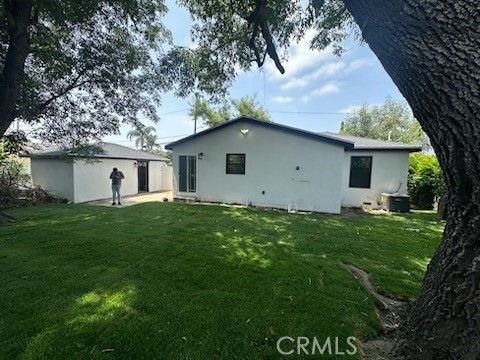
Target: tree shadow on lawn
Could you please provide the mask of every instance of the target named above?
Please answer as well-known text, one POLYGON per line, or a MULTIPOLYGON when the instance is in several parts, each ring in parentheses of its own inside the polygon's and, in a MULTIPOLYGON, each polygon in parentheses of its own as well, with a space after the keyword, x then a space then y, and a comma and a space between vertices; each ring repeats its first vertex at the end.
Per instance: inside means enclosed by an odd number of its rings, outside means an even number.
POLYGON ((427 225, 431 218, 405 215, 380 217, 368 215, 351 218, 327 215, 296 215, 262 210, 174 204, 142 204, 122 209, 101 209, 84 206, 61 209, 60 213, 50 210, 40 219, 34 219, 0 229, 0 236, 20 230, 22 235, 0 243, 0 263, 7 296, 0 299, 0 313, 6 325, 1 332, 4 352, 9 358, 20 355, 26 358, 82 358, 89 357, 142 358, 163 357, 174 358, 277 357, 275 342, 281 336, 315 336, 321 339, 330 336, 369 338, 376 335, 380 326, 375 316, 375 300, 339 263, 351 262, 370 273, 375 284, 380 290, 407 297, 416 295, 423 272, 415 262, 430 257, 438 239, 436 229, 427 229, 425 234, 405 231, 406 224, 427 225), (55 217, 57 229, 48 219, 55 217))

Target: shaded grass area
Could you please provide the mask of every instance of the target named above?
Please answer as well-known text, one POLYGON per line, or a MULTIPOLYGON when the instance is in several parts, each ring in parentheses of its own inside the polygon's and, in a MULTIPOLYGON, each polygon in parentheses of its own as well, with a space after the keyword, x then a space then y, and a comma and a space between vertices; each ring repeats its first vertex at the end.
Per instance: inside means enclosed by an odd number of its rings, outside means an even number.
POLYGON ((0 280, 3 288, 0 297, 0 357, 9 358, 39 359, 132 358, 203 359, 228 358, 278 358, 276 342, 280 336, 304 336, 322 338, 338 336, 346 347, 346 338, 352 335, 364 340, 375 336, 381 328, 375 314, 375 300, 340 263, 351 263, 367 271, 380 291, 397 297, 412 298, 418 293, 425 268, 441 237, 442 227, 432 213, 337 216, 333 215, 303 215, 251 209, 165 203, 148 203, 122 209, 79 205, 66 205, 16 210, 11 213, 22 219, 17 223, 0 227, 0 280))

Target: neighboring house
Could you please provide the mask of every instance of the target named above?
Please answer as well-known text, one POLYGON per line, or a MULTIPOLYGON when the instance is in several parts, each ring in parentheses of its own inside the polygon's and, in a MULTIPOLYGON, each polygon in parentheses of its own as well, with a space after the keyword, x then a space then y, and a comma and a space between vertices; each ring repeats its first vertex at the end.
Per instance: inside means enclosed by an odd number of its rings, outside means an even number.
POLYGON ((410 152, 420 151, 422 147, 327 133, 315 133, 295 128, 245 117, 241 117, 171 143, 165 147, 173 151, 174 197, 178 199, 192 199, 209 202, 235 203, 255 206, 334 213, 339 213, 342 207, 360 207, 366 203, 377 208, 381 193, 407 193, 408 157, 410 152))
POLYGON ((125 178, 122 182, 121 192, 122 196, 137 194, 143 192, 150 192, 172 189, 172 168, 168 165, 170 160, 152 154, 111 143, 98 144, 102 151, 92 155, 87 159, 73 149, 29 154, 31 161, 31 173, 33 183, 41 187, 55 195, 76 203, 109 198, 112 194, 111 187, 110 173, 115 166, 124 173, 125 178))

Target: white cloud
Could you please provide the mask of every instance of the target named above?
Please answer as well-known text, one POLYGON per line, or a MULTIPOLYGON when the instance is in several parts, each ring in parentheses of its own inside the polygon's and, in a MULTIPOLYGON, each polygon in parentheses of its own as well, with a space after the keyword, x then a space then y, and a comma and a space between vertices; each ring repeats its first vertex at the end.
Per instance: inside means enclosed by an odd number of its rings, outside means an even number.
POLYGON ((301 101, 304 103, 308 103, 311 99, 311 96, 309 95, 305 95, 301 97, 301 101))
POLYGON ((284 96, 275 96, 277 97, 273 97, 272 100, 273 101, 277 103, 283 104, 285 103, 289 103, 293 101, 293 99, 292 97, 284 96))
POLYGON ((286 90, 296 88, 301 88, 305 87, 310 83, 322 77, 326 77, 335 75, 342 71, 346 66, 345 62, 338 61, 340 62, 330 62, 320 66, 318 69, 304 76, 298 78, 294 77, 287 82, 287 83, 282 85, 280 89, 286 90))
POLYGON ((285 90, 293 88, 302 88, 308 85, 309 81, 307 79, 303 78, 296 78, 294 77, 285 84, 281 85, 281 89, 285 90))
POLYGON ((360 59, 356 59, 349 63, 347 68, 347 72, 351 72, 362 68, 365 67, 372 65, 372 60, 368 58, 358 58, 360 59))
MULTIPOLYGON (((289 76, 283 78, 288 81, 280 86, 282 90, 286 90, 306 87, 311 83, 323 78, 333 77, 333 78, 346 75, 365 67, 373 65, 372 59, 368 58, 359 58, 347 63, 343 61, 329 61, 332 59, 324 58, 320 59, 318 64, 314 64, 317 68, 304 76, 289 76), (329 62, 321 64, 321 62, 325 62, 327 59, 329 62)), ((303 69, 299 69, 293 73, 297 73, 303 69)), ((274 75, 273 78, 281 78, 278 76, 274 75)), ((290 71, 290 75, 291 75, 292 71, 290 71)))
POLYGON ((304 95, 299 99, 304 103, 308 103, 314 97, 324 96, 332 94, 337 93, 341 90, 340 86, 337 82, 333 81, 331 81, 326 83, 320 87, 316 89, 309 94, 304 95))
POLYGON ((325 84, 313 91, 312 94, 314 96, 323 96, 332 94, 340 92, 340 88, 337 82, 332 81, 325 84))
POLYGON ((265 63, 265 69, 270 78, 276 80, 289 78, 301 72, 306 69, 310 68, 334 57, 332 46, 322 50, 311 50, 310 45, 311 41, 316 34, 316 30, 311 29, 306 31, 305 36, 297 43, 290 47, 287 53, 287 59, 282 61, 285 71, 284 75, 280 74, 273 61, 269 58, 265 63))
POLYGON ((345 62, 339 61, 337 62, 332 62, 322 65, 319 69, 315 71, 312 74, 308 75, 314 79, 318 79, 321 76, 330 76, 338 74, 341 70, 342 71, 346 66, 345 62))

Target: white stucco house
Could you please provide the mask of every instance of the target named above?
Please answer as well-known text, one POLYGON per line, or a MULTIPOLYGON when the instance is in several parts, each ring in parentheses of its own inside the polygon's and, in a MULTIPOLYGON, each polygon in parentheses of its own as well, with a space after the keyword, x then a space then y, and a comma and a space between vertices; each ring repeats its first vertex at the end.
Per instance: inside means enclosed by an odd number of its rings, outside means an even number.
POLYGON ((385 193, 407 193, 408 159, 410 152, 420 151, 421 147, 329 133, 316 133, 278 124, 245 117, 241 117, 168 144, 165 148, 173 151, 173 186, 175 199, 189 199, 208 202, 234 203, 255 206, 332 213, 339 213, 342 207, 360 207, 367 204, 375 208, 379 206, 380 194, 385 193))
POLYGON ((112 194, 109 176, 114 166, 124 173, 125 178, 122 182, 121 195, 126 196, 146 192, 172 190, 172 168, 169 164, 170 160, 149 153, 112 143, 100 143, 101 152, 89 154, 88 160, 80 153, 73 149, 68 149, 57 151, 30 153, 32 182, 55 195, 75 203, 80 203, 89 201, 109 198, 112 194))

